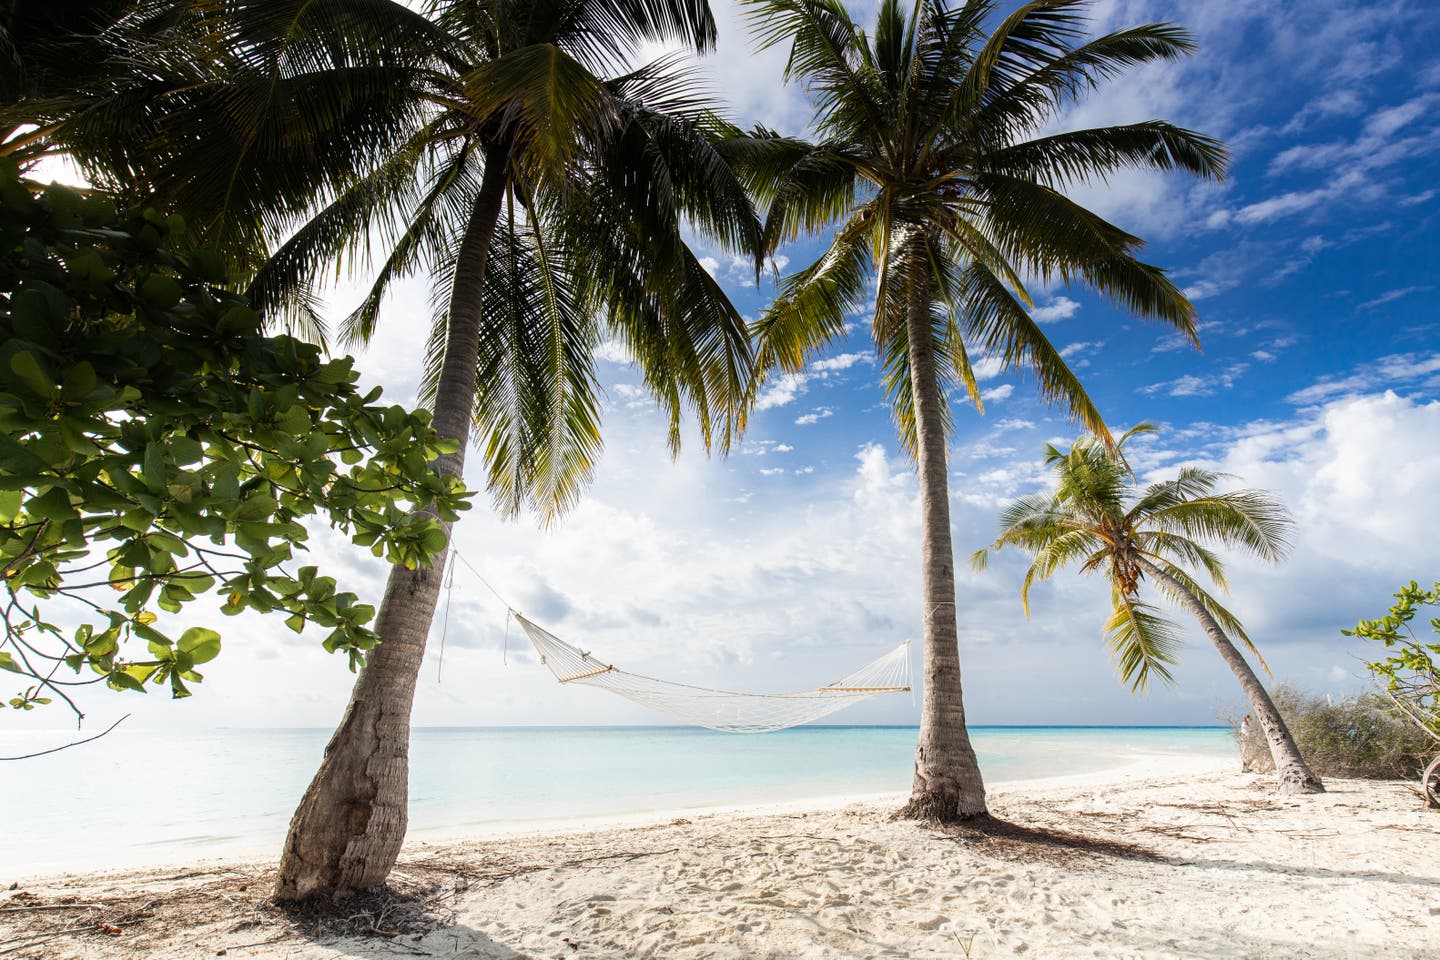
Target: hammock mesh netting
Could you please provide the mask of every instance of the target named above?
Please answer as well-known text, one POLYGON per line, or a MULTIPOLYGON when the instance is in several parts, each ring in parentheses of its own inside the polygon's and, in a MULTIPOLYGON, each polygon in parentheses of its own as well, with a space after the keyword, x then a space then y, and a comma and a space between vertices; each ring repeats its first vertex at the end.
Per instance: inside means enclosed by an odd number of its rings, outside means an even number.
POLYGON ((619 669, 567 643, 517 613, 515 617, 547 667, 561 684, 575 683, 601 688, 685 722, 724 732, 749 733, 767 732, 812 722, 858 702, 883 693, 908 691, 911 683, 907 643, 832 683, 810 691, 778 694, 735 693, 656 679, 619 669))

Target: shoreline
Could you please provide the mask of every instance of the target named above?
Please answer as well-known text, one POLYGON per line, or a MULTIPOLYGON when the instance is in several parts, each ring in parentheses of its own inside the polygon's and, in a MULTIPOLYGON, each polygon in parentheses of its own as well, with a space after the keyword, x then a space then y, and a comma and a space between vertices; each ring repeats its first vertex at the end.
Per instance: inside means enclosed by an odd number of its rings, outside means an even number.
MULTIPOLYGON (((610 830, 661 825, 678 818, 757 817, 837 811, 853 805, 901 806, 909 795, 906 790, 849 794, 825 794, 809 797, 735 804, 708 804, 666 807, 645 810, 572 817, 537 818, 526 822, 497 821, 470 829, 429 828, 410 832, 405 847, 444 846, 456 843, 561 834, 584 834, 610 830)), ((1141 780, 1220 772, 1238 767, 1238 760, 1173 753, 1116 755, 1116 764, 1085 773, 995 781, 987 785, 987 794, 993 797, 1048 788, 1071 789, 1105 788, 1141 780)))
MULTIPOLYGON (((453 845, 508 839, 524 840, 561 835, 583 835, 615 830, 661 826, 681 819, 748 818, 834 812, 857 805, 900 807, 909 793, 905 790, 835 794, 746 803, 684 805, 589 815, 533 818, 525 821, 502 820, 462 827, 412 828, 408 833, 401 856, 442 849, 453 845)), ((1237 760, 1179 753, 1115 754, 1114 763, 1085 773, 996 781, 986 785, 991 797, 1034 791, 1103 789, 1141 780, 1184 776, 1235 769, 1237 760)), ((3 885, 59 880, 82 875, 95 877, 181 870, 190 867, 259 867, 276 860, 281 841, 221 853, 184 858, 134 856, 106 862, 83 863, 76 866, 0 876, 3 885)))
POLYGON ((1162 771, 1151 761, 1099 773, 996 785, 991 808, 1001 823, 969 831, 888 819, 895 797, 776 811, 711 812, 660 822, 407 845, 388 892, 359 897, 336 918, 275 908, 264 901, 273 880, 272 864, 230 860, 198 867, 49 877, 0 896, 0 943, 36 945, 22 956, 58 960, 142 960, 194 955, 301 960, 400 960, 414 956, 523 960, 569 956, 605 960, 653 957, 680 960, 848 960, 1096 956, 1113 960, 1254 957, 1367 960, 1400 956, 1440 960, 1440 823, 1409 785, 1397 782, 1333 781, 1327 794, 1283 798, 1263 776, 1194 767, 1209 758, 1190 758, 1189 769, 1162 771))

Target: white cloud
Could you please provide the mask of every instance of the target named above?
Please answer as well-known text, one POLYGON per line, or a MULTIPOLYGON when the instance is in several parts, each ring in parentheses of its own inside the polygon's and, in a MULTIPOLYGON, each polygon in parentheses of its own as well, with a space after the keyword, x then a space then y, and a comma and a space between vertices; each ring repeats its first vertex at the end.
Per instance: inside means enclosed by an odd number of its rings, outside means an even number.
POLYGON ((1287 399, 1294 404, 1311 404, 1328 400, 1341 395, 1354 394, 1399 386, 1413 386, 1419 381, 1440 374, 1440 353, 1410 353, 1391 355, 1379 358, 1347 376, 1323 378, 1310 386, 1294 392, 1287 399))
POLYGON ((1182 289, 1182 293, 1192 301, 1197 301, 1220 294, 1234 285, 1212 280, 1203 280, 1182 289))
POLYGON ((1073 316, 1079 308, 1079 303, 1065 296, 1059 296, 1043 307, 1037 307, 1029 312, 1037 323, 1055 323, 1073 316))
POLYGON ((628 365, 634 361, 627 347, 615 340, 605 340, 594 350, 594 357, 609 362, 628 365))
POLYGON ((1239 362, 1219 371, 1204 375, 1186 375, 1167 381, 1151 384, 1141 388, 1139 392, 1149 395, 1158 394, 1171 397, 1187 397, 1211 395, 1223 389, 1230 389, 1249 367, 1249 363, 1239 362))
POLYGON ((805 372, 775 374, 761 390, 756 402, 756 410, 766 410, 788 405, 807 392, 812 385, 843 382, 844 378, 839 375, 856 365, 873 363, 873 357, 866 352, 843 353, 833 357, 812 362, 805 372))
POLYGON ((784 453, 793 451, 793 446, 773 440, 763 439, 746 439, 740 445, 738 451, 740 455, 747 456, 763 457, 773 453, 784 453))
POLYGON ((860 363, 868 364, 873 362, 873 356, 868 353, 854 352, 856 353, 845 353, 826 359, 815 361, 809 366, 811 370, 819 372, 837 372, 846 370, 860 363))
POLYGON ((783 373, 770 379, 761 390, 755 404, 757 410, 765 410, 787 405, 805 392, 807 378, 802 374, 783 373))
POLYGON ((1359 309, 1371 309, 1394 301, 1418 292, 1424 292, 1433 288, 1428 285, 1412 285, 1387 291, 1372 299, 1359 304, 1359 309))
POLYGON ((612 386, 611 390, 626 408, 637 409, 650 406, 654 403, 653 396, 649 390, 643 386, 626 383, 620 383, 612 386))
POLYGON ((1296 145, 1277 154, 1271 162, 1268 172, 1273 176, 1300 170, 1328 170, 1358 165, 1362 170, 1386 167, 1436 149, 1440 144, 1436 128, 1425 129, 1437 103, 1440 103, 1440 95, 1426 93, 1415 97, 1403 103, 1378 110, 1372 114, 1354 139, 1296 145), (1395 134, 1410 129, 1412 135, 1401 137, 1395 134), (1418 131, 1414 130, 1418 120, 1427 120, 1418 131))
POLYGON ((1327 203, 1345 198, 1346 202, 1377 200, 1384 195, 1384 188, 1370 179, 1364 172, 1352 168, 1323 186, 1305 190, 1293 190, 1234 209, 1222 209, 1214 212, 1206 219, 1205 225, 1212 228, 1220 228, 1233 224, 1256 225, 1308 212, 1327 203))
MULTIPOLYGON (((1171 333, 1161 336, 1151 350, 1152 353, 1163 353, 1195 349, 1195 342, 1189 335, 1178 333, 1171 333)), ((1197 335, 1212 331, 1220 330, 1222 326, 1218 321, 1201 321, 1196 323, 1194 328, 1197 335)))
POLYGON ((1078 341, 1067 344, 1060 349, 1060 356, 1065 359, 1080 357, 1093 353, 1103 346, 1103 341, 1078 341))
POLYGON ((1322 143, 1301 143, 1276 154, 1269 166, 1269 175, 1292 177, 1299 173, 1342 171, 1338 176, 1328 177, 1321 185, 1307 189, 1294 189, 1236 208, 1216 210, 1204 221, 1214 229, 1234 224, 1254 225, 1311 212, 1333 203, 1348 207, 1358 203, 1373 203, 1393 193, 1397 185, 1392 170, 1440 150, 1440 128, 1432 119, 1440 94, 1425 93, 1399 104, 1375 111, 1354 137, 1322 143))
MULTIPOLYGON (((1271 635, 1304 647, 1356 648, 1337 634, 1360 618, 1378 616, 1390 602, 1389 594, 1404 581, 1432 576, 1435 545, 1424 532, 1440 529, 1440 500, 1433 495, 1440 486, 1440 402, 1422 403, 1388 393, 1339 398, 1294 421, 1255 424, 1245 429, 1212 463, 1221 470, 1237 475, 1245 485, 1272 490, 1288 505, 1295 518, 1294 547, 1289 560, 1278 569, 1243 560, 1232 563, 1233 608, 1245 611, 1250 632, 1258 639, 1271 635)), ((1311 666, 1300 662, 1276 670, 1280 678, 1299 679, 1311 666)))
POLYGON ((984 356, 978 361, 972 363, 974 375, 978 381, 985 381, 999 376, 1005 369, 1003 359, 997 356, 984 356))
POLYGON ((1006 383, 984 390, 982 393, 983 400, 987 402, 999 402, 1004 400, 1011 396, 1014 390, 1013 384, 1006 383))
POLYGON ((818 407, 811 413, 800 416, 794 421, 796 425, 804 426, 813 425, 820 420, 831 417, 834 413, 833 409, 826 407, 818 407))

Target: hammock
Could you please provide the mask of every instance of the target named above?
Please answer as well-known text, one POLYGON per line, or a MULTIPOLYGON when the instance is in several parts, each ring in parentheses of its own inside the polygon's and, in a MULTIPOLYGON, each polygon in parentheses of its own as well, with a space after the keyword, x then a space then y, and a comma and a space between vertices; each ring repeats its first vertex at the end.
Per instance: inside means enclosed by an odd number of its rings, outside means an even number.
POLYGON ((683 721, 722 732, 749 733, 769 732, 811 722, 856 703, 883 693, 910 691, 908 643, 899 647, 829 685, 805 692, 777 694, 752 694, 728 692, 661 680, 624 671, 572 646, 520 615, 512 612, 544 663, 561 684, 577 683, 601 688, 683 721))

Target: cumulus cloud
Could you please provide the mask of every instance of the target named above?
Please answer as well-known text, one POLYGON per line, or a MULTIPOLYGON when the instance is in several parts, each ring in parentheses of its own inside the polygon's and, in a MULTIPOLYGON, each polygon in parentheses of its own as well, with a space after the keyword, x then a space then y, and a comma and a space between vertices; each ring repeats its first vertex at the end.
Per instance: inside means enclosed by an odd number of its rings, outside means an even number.
POLYGON ((812 385, 824 385, 827 381, 844 382, 844 372, 858 365, 873 364, 874 360, 872 354, 861 352, 852 352, 814 361, 802 372, 780 374, 771 378, 762 389, 756 401, 756 409, 767 410, 787 405, 806 393, 812 385))
POLYGON ((1011 396, 1014 390, 1013 384, 1005 383, 982 391, 982 396, 985 402, 999 402, 1004 400, 1011 396))
POLYGON ((1079 308, 1079 303, 1065 296, 1059 296, 1046 305, 1029 311, 1037 323, 1055 323, 1073 316, 1079 308))
POLYGON ((771 378, 761 390, 755 404, 757 410, 765 410, 783 406, 792 402, 805 391, 807 380, 803 375, 787 373, 771 378))
MULTIPOLYGON (((1422 532, 1440 529, 1440 502, 1433 493, 1440 485, 1440 402, 1408 399, 1391 392, 1338 398, 1295 420, 1257 424, 1244 429, 1213 461, 1216 467, 1244 479, 1244 484, 1276 491, 1295 517, 1295 545, 1288 563, 1273 569, 1242 561, 1234 564, 1235 607, 1249 611, 1252 635, 1275 633, 1291 644, 1337 648, 1345 645, 1337 630, 1383 611, 1394 588, 1433 567, 1433 544, 1422 532)), ((1298 663, 1291 669, 1308 672, 1314 665, 1298 663)), ((1328 662, 1344 661, 1338 654, 1328 662)))
POLYGON ((1091 354, 1103 346, 1103 341, 1076 341, 1068 344, 1061 348, 1060 355, 1067 360, 1091 354))
POLYGON ((843 353, 830 358, 815 361, 810 366, 811 370, 819 372, 839 372, 849 369, 857 364, 873 364, 873 356, 868 353, 853 352, 855 353, 843 353))
POLYGON ((800 416, 794 421, 796 425, 805 426, 813 425, 823 419, 829 418, 834 415, 833 409, 826 407, 817 407, 813 412, 800 416))
POLYGON ((594 350, 594 357, 604 361, 620 364, 629 364, 633 362, 633 358, 628 349, 618 341, 612 340, 605 340, 594 350))
POLYGON ((999 376, 1005 369, 1003 359, 997 356, 984 356, 972 363, 974 375, 978 381, 985 381, 999 376))

